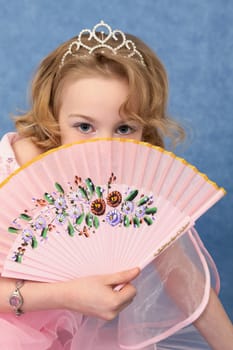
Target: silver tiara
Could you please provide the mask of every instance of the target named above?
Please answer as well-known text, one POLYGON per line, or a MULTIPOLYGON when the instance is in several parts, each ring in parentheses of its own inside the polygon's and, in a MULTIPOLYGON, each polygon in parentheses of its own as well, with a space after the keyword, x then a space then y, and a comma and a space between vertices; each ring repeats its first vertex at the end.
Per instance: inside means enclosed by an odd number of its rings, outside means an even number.
POLYGON ((141 64, 145 66, 145 63, 142 55, 137 49, 135 43, 131 40, 127 40, 125 35, 122 31, 118 30, 113 31, 111 27, 102 20, 97 24, 93 27, 92 31, 88 29, 84 29, 79 33, 78 38, 71 43, 61 59, 61 66, 63 66, 65 61, 66 57, 70 55, 74 56, 79 55, 79 51, 82 47, 87 50, 87 54, 93 54, 96 50, 103 49, 108 49, 112 54, 116 55, 120 49, 124 47, 128 52, 124 55, 129 58, 137 58, 141 63, 141 64), (93 39, 96 41, 96 45, 92 46, 89 46, 81 40, 83 35, 89 34, 87 41, 93 39), (108 42, 111 38, 119 44, 115 47, 111 46, 108 42), (98 33, 100 33, 102 37, 98 37, 98 33))

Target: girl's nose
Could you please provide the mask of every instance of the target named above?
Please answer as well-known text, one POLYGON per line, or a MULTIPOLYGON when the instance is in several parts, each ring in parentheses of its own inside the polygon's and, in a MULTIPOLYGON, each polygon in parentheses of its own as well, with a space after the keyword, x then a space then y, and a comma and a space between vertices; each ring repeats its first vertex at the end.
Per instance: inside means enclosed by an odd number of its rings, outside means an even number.
POLYGON ((101 138, 113 138, 114 136, 114 132, 113 134, 112 130, 102 130, 98 132, 98 137, 101 138))

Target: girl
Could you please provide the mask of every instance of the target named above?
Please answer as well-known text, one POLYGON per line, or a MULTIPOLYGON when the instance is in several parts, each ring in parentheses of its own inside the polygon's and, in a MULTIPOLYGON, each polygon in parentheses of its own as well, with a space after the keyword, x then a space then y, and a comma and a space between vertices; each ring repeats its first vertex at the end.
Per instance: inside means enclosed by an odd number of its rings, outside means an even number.
MULTIPOLYGON (((36 349, 40 350, 81 349, 149 349, 166 349, 203 349, 228 350, 232 348, 233 340, 232 326, 214 290, 218 291, 218 275, 214 264, 201 242, 193 228, 182 237, 145 269, 140 272, 138 268, 109 275, 99 275, 56 283, 42 283, 0 278, 0 342, 3 349, 36 349), (114 286, 124 284, 123 288, 118 292, 114 291, 114 286), (211 271, 213 290, 208 283, 208 278, 211 271), (196 329, 204 336, 205 341, 199 334, 196 329), (16 298, 12 304, 12 295, 16 298)), ((17 168, 45 151, 66 143, 98 137, 119 137, 146 141, 164 148, 164 138, 169 136, 174 144, 184 138, 184 129, 166 115, 168 84, 165 70, 155 53, 137 38, 119 31, 114 31, 102 21, 91 30, 82 30, 78 36, 61 45, 44 59, 40 65, 32 84, 32 101, 31 110, 15 119, 17 132, 4 135, 0 145, 0 176, 2 180, 17 168)))

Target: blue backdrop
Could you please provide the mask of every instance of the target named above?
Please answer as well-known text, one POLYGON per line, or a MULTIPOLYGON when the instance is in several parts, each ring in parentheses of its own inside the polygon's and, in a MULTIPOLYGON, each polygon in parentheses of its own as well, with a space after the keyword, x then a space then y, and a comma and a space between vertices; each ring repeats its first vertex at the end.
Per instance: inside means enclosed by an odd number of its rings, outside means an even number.
POLYGON ((60 43, 75 35, 83 28, 90 28, 102 19, 109 23, 114 28, 119 28, 139 36, 155 50, 167 67, 170 83, 170 93, 169 108, 170 114, 182 121, 189 130, 189 136, 185 145, 177 149, 176 153, 183 156, 220 185, 226 188, 228 194, 198 221, 197 227, 208 249, 216 261, 221 277, 221 299, 229 314, 233 320, 233 261, 232 257, 233 247, 233 203, 232 199, 233 191, 232 175, 233 171, 233 161, 232 152, 233 146, 232 117, 233 95, 233 4, 232 0, 102 0, 97 1, 87 0, 0 0, 0 105, 1 109, 0 124, 0 137, 6 132, 12 129, 13 125, 10 120, 10 115, 27 108, 27 94, 28 84, 39 61, 60 43))

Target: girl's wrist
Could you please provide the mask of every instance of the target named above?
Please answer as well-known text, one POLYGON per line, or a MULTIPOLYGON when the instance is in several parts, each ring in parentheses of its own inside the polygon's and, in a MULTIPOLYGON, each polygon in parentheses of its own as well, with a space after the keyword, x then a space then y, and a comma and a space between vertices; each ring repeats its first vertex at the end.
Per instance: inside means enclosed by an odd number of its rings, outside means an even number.
POLYGON ((26 281, 23 289, 22 294, 24 301, 23 309, 25 313, 31 311, 47 310, 56 309, 60 309, 64 308, 64 301, 63 296, 64 294, 63 289, 66 287, 61 283, 46 283, 38 282, 26 281))
POLYGON ((24 285, 24 281, 22 280, 17 280, 15 286, 14 291, 10 294, 9 299, 9 303, 16 315, 17 316, 21 316, 19 315, 23 314, 23 309, 22 309, 24 301, 23 297, 21 293, 21 289, 24 285))

